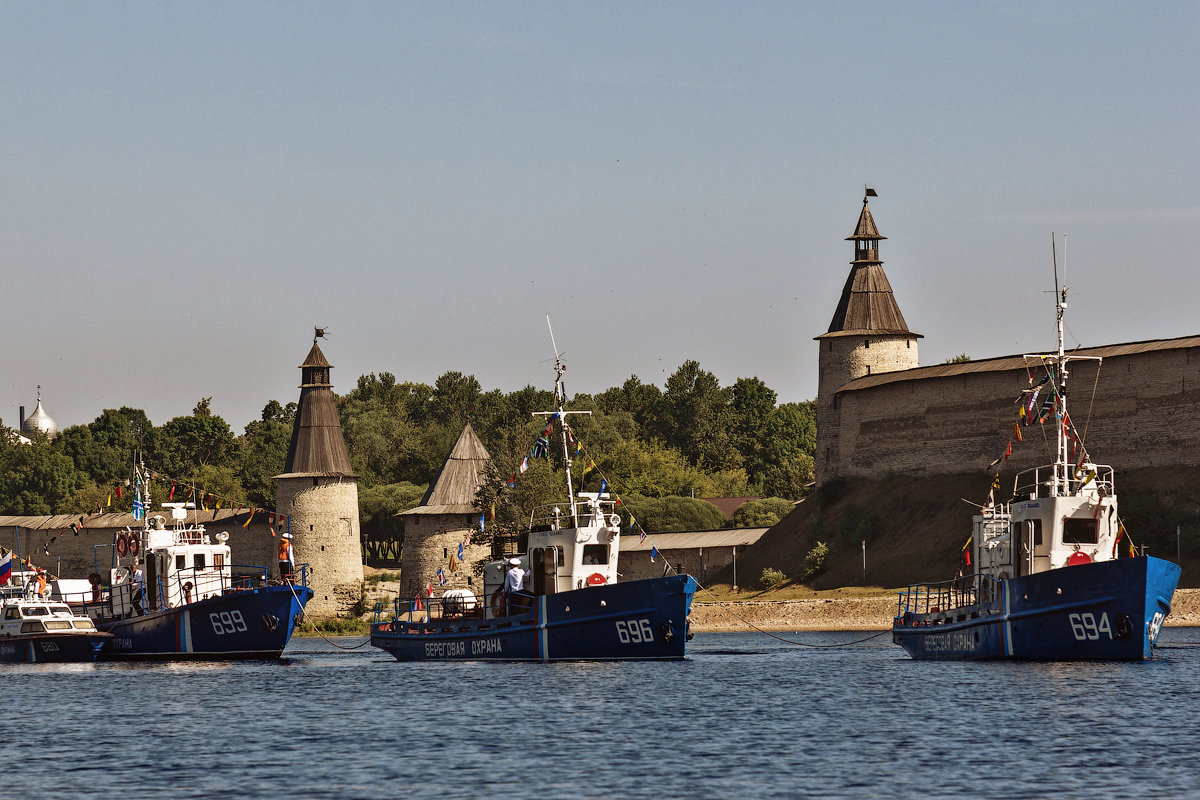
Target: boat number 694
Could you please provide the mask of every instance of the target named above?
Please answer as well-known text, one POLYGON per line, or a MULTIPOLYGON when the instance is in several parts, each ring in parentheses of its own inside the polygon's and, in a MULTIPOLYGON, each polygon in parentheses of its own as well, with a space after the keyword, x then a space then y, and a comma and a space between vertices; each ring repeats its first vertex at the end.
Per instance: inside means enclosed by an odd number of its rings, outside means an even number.
POLYGON ((240 610, 234 610, 230 612, 210 613, 210 621, 215 634, 221 635, 247 631, 247 627, 240 610))
POLYGON ((654 641, 654 635, 649 620, 644 618, 639 620, 621 620, 615 622, 619 640, 622 644, 637 643, 649 643, 654 641))
POLYGON ((1069 619, 1075 640, 1099 640, 1102 634, 1111 640, 1113 636, 1112 629, 1106 612, 1102 613, 1098 621, 1092 612, 1074 613, 1069 615, 1069 619))

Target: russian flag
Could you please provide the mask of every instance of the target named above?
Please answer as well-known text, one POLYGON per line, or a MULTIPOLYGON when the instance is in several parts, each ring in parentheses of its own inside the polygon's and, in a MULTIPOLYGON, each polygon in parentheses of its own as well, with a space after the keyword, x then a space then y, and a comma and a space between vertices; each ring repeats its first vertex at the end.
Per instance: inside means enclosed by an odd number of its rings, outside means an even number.
POLYGON ((6 551, 2 551, 4 555, 0 555, 0 585, 7 585, 11 579, 12 571, 12 561, 11 552, 6 551))

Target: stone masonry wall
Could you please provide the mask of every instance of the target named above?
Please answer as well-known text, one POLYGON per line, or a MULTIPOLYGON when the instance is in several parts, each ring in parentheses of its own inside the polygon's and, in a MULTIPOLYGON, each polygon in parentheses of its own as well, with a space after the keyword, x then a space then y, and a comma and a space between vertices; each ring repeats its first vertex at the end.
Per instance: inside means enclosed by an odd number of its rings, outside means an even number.
MULTIPOLYGON (((1025 370, 1013 370, 896 382, 838 394, 838 433, 829 474, 879 478, 890 472, 913 474, 945 474, 981 470, 1003 453, 1017 418, 1015 400, 1028 383, 1025 370)), ((1200 464, 1200 348, 1179 348, 1105 358, 1096 381, 1096 362, 1074 362, 1071 368, 1068 399, 1069 414, 1085 438, 1086 449, 1095 461, 1121 469, 1200 464)), ((1024 442, 1016 443, 1006 471, 1047 463, 1053 452, 1053 423, 1022 428, 1024 442)))
POLYGON ((918 365, 917 340, 915 336, 838 336, 819 340, 819 372, 817 414, 817 438, 814 456, 819 479, 840 472, 839 452, 841 424, 844 416, 840 409, 841 397, 836 391, 851 380, 871 374, 904 370, 918 365))
POLYGON ((402 595, 410 597, 423 590, 432 582, 437 596, 450 589, 468 589, 478 596, 483 594, 482 576, 475 575, 473 566, 490 559, 491 551, 490 546, 473 544, 464 548, 465 562, 452 574, 449 569, 449 555, 457 555, 458 545, 463 542, 468 532, 473 535, 478 533, 477 515, 451 514, 423 514, 404 516, 401 570, 402 595), (439 585, 435 574, 441 567, 449 581, 444 587, 439 585))
POLYGON ((359 521, 357 484, 354 479, 334 477, 298 477, 278 480, 277 497, 277 512, 290 515, 295 561, 310 564, 309 584, 315 595, 305 609, 310 615, 329 616, 347 613, 361 592, 363 576, 359 521))

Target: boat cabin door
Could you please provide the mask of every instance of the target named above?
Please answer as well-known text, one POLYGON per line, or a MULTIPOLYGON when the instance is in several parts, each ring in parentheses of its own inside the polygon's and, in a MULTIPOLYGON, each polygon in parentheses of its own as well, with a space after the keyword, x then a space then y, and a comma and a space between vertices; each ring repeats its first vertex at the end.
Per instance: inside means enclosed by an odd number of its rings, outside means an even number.
POLYGON ((1015 558, 1016 574, 1023 575, 1039 573, 1050 569, 1050 552, 1049 543, 1043 535, 1041 519, 1026 519, 1013 522, 1014 544, 1017 552, 1015 558))
POLYGON ((558 568, 562 563, 563 558, 561 549, 555 546, 540 548, 534 548, 530 554, 530 563, 533 574, 533 591, 535 595, 551 594, 557 592, 558 576, 558 568))
POLYGON ((147 603, 147 609, 151 611, 158 609, 158 592, 159 576, 163 573, 160 554, 152 551, 146 555, 144 560, 145 598, 143 602, 147 603))

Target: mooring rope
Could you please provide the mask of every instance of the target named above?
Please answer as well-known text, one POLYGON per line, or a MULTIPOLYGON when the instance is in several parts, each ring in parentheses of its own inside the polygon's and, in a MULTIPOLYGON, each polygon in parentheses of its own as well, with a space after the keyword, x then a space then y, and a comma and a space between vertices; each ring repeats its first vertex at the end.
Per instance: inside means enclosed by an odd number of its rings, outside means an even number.
MULTIPOLYGON (((798 641, 786 638, 765 630, 759 627, 738 613, 731 611, 743 624, 757 632, 776 640, 795 646, 823 649, 846 647, 860 644, 887 635, 890 631, 881 631, 857 640, 826 644, 820 644, 798 641)), ((699 586, 716 601, 721 602, 719 598, 706 587, 699 586)))
MULTIPOLYGON (((344 650, 355 650, 364 646, 370 643, 370 635, 362 642, 356 645, 350 646, 343 645, 333 641, 327 637, 320 631, 314 628, 314 632, 327 643, 337 648, 344 650)), ((288 581, 288 585, 290 590, 298 604, 303 608, 304 604, 300 602, 298 596, 295 591, 293 582, 288 581)))

